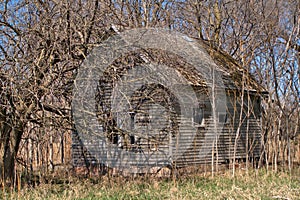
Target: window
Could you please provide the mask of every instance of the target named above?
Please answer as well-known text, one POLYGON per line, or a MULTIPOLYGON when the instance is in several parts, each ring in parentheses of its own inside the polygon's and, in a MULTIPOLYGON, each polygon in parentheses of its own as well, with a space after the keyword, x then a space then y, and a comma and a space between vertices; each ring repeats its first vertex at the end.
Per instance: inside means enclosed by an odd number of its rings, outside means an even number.
POLYGON ((193 122, 195 126, 202 126, 206 125, 204 123, 204 106, 199 105, 201 106, 198 108, 194 108, 193 113, 193 122))
POLYGON ((218 112, 218 122, 221 123, 228 123, 227 113, 220 112, 219 114, 218 112))

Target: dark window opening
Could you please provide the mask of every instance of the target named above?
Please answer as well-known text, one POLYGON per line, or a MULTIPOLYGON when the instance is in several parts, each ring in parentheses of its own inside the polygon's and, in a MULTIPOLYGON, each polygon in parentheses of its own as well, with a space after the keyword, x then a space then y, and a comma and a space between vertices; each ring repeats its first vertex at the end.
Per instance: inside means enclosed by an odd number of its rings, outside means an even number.
POLYGON ((204 108, 200 107, 201 108, 194 108, 193 115, 193 122, 197 125, 203 125, 204 117, 204 108))
POLYGON ((135 144, 135 138, 132 134, 130 137, 130 143, 131 145, 135 144))
POLYGON ((218 115, 218 119, 219 123, 228 123, 227 114, 228 113, 219 113, 218 115))

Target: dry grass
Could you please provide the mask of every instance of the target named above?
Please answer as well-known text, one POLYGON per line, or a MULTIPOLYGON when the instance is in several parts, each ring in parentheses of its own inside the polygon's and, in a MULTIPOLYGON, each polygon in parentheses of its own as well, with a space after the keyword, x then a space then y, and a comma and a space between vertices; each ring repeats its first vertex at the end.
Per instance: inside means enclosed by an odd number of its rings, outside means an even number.
POLYGON ((78 179, 68 180, 71 182, 60 184, 42 184, 35 188, 26 187, 19 192, 10 192, 2 193, 0 198, 7 199, 32 199, 36 200, 43 199, 95 199, 300 199, 300 178, 298 172, 291 176, 286 173, 267 173, 263 170, 259 171, 250 171, 248 174, 240 171, 233 179, 229 171, 214 177, 207 177, 199 175, 192 177, 183 177, 179 178, 175 181, 170 179, 136 178, 130 180, 122 178, 113 178, 109 180, 106 176, 101 179, 86 179, 82 180, 78 179))

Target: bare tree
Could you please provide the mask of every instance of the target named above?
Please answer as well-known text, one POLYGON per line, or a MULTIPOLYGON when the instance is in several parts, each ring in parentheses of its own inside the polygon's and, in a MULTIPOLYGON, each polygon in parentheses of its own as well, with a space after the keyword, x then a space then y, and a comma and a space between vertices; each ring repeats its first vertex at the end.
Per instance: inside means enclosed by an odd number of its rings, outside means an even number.
POLYGON ((0 3, 0 95, 0 172, 2 182, 13 182, 15 163, 21 140, 30 135, 37 133, 49 136, 49 129, 62 131, 72 129, 70 106, 72 99, 72 84, 80 64, 93 48, 110 36, 110 28, 113 24, 120 30, 127 28, 142 27, 167 27, 210 42, 213 47, 223 50, 239 61, 246 68, 246 72, 252 73, 260 84, 264 86, 269 93, 269 98, 264 98, 264 117, 262 136, 264 143, 263 149, 265 161, 274 163, 275 170, 280 154, 282 162, 287 160, 290 169, 293 157, 293 141, 299 133, 299 100, 300 94, 299 75, 299 34, 300 28, 299 5, 298 0, 232 1, 227 0, 217 1, 198 0, 180 1, 173 0, 111 1, 97 0, 89 1, 75 0, 19 1, 7 0, 0 3))
POLYGON ((20 142, 25 132, 30 130, 29 123, 33 124, 45 133, 51 126, 54 129, 67 130, 71 128, 70 107, 71 98, 72 82, 76 74, 76 70, 89 51, 97 42, 101 41, 101 36, 105 35, 106 26, 101 24, 105 14, 101 11, 99 1, 87 2, 77 2, 85 5, 75 5, 68 1, 35 1, 31 2, 25 1, 6 1, 1 3, 2 10, 0 20, 1 27, 0 30, 2 36, 0 45, 1 71, 1 140, 0 145, 1 159, 0 164, 2 181, 6 181, 13 182, 15 163, 20 142))
POLYGON ((163 26, 170 22, 169 9, 171 3, 167 1, 83 1, 50 1, 8 1, 1 1, 0 24, 1 41, 0 42, 1 84, 0 147, 1 160, 0 164, 1 178, 2 182, 13 182, 15 167, 15 162, 22 138, 26 136, 33 138, 36 136, 30 136, 31 132, 47 135, 51 154, 49 164, 53 166, 51 144, 52 130, 63 132, 72 128, 70 105, 72 98, 72 85, 78 68, 83 59, 88 55, 89 51, 110 36, 110 27, 115 24, 118 28, 127 27, 138 27, 163 26))
MULTIPOLYGON (((210 41, 212 45, 225 51, 237 59, 246 70, 254 75, 259 83, 264 86, 269 93, 269 98, 263 98, 264 107, 263 126, 262 132, 264 157, 265 161, 273 163, 274 170, 277 170, 277 163, 287 161, 290 169, 292 164, 291 159, 291 152, 296 147, 291 148, 291 141, 295 140, 299 124, 299 91, 299 2, 293 0, 289 1, 274 0, 258 1, 246 0, 248 1, 207 1, 186 1, 179 4, 179 14, 175 16, 180 18, 183 31, 187 32, 202 39, 210 41)), ((241 98, 245 98, 242 94, 241 98)))

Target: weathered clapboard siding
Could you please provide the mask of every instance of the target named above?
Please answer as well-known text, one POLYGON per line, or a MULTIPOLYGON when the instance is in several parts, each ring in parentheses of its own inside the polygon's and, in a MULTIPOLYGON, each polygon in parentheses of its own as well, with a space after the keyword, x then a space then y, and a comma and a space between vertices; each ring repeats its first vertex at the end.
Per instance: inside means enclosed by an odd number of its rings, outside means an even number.
MULTIPOLYGON (((176 104, 166 97, 170 96, 166 90, 162 87, 157 87, 150 92, 156 91, 154 96, 147 92, 139 97, 133 97, 131 103, 135 108, 132 122, 118 125, 132 129, 132 133, 125 137, 116 131, 107 134, 113 134, 115 139, 110 138, 110 142, 119 147, 125 149, 139 153, 145 153, 152 154, 150 152, 161 151, 170 156, 170 162, 179 167, 187 166, 193 164, 206 164, 211 163, 213 159, 218 162, 222 163, 234 158, 234 147, 236 136, 238 134, 235 158, 246 158, 247 153, 249 157, 256 158, 260 156, 260 128, 259 109, 250 109, 254 112, 250 117, 246 117, 247 108, 244 104, 243 121, 240 123, 238 119, 241 111, 241 106, 230 98, 238 99, 230 94, 228 95, 226 119, 225 124, 218 122, 216 130, 212 119, 212 110, 210 101, 208 97, 201 88, 194 88, 199 96, 198 101, 203 112, 203 116, 204 122, 195 122, 193 118, 186 118, 177 112, 176 104), (178 129, 180 122, 180 133, 186 135, 180 137, 180 143, 189 145, 190 139, 195 134, 193 141, 189 148, 181 149, 176 146, 179 129, 178 129), (196 133, 192 131, 191 126, 196 127, 196 133), (236 133, 239 125, 241 130, 236 133), (206 152, 200 152, 202 148, 206 152), (213 140, 215 145, 210 144, 213 140), (205 144, 207 140, 209 144, 205 144), (155 119, 160 120, 155 122, 155 119)), ((75 166, 80 166, 101 164, 101 160, 95 158, 79 144, 80 140, 74 135, 73 148, 73 161, 75 166)), ((110 92, 109 88, 105 86, 103 95, 101 98, 102 108, 109 108, 111 104, 110 92)), ((254 96, 252 97, 254 104, 257 103, 254 96)), ((156 157, 157 160, 161 159, 165 159, 165 157, 156 157)), ((106 131, 112 131, 108 127, 106 131)), ((105 114, 104 110, 99 113, 105 114)), ((254 107, 260 106, 256 104, 254 107)))

